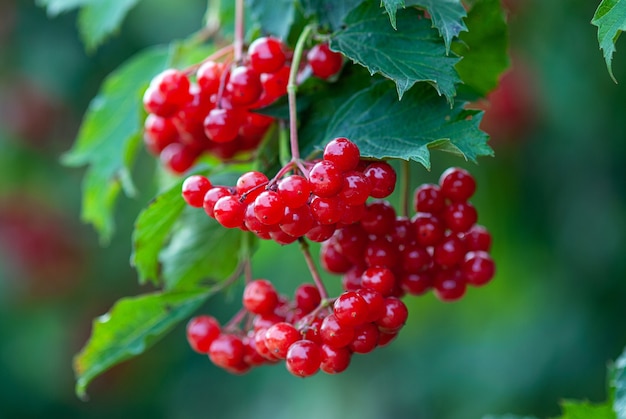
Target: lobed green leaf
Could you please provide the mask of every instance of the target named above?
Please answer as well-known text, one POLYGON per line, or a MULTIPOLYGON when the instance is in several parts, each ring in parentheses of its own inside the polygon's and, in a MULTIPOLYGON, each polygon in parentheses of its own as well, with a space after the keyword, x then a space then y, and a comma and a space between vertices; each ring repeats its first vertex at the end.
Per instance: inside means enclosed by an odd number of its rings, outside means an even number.
POLYGON ((345 19, 349 12, 363 2, 363 0, 346 0, 342 1, 330 0, 300 0, 300 4, 306 17, 315 17, 320 25, 334 31, 340 29, 343 25, 345 19))
POLYGON ((612 79, 617 82, 612 70, 612 61, 613 53, 616 51, 615 44, 622 31, 626 30, 626 0, 602 0, 595 12, 591 23, 598 27, 598 40, 600 48, 602 49, 608 71, 612 79))
POLYGON ((404 0, 381 0, 381 4, 385 9, 389 17, 392 26, 395 30, 397 28, 396 21, 396 14, 397 10, 401 8, 405 8, 405 4, 404 0))
POLYGON ((345 20, 346 28, 335 33, 331 39, 330 45, 332 49, 340 52, 357 63, 367 68, 370 74, 378 73, 394 81, 400 98, 417 82, 425 81, 433 85, 439 94, 444 95, 451 104, 456 93, 455 86, 460 80, 454 67, 460 58, 448 56, 445 45, 420 12, 413 8, 397 11, 397 31, 390 26, 387 17, 374 2, 366 2, 352 11, 345 20))
POLYGON ((274 0, 270 6, 266 1, 260 0, 247 0, 247 4, 252 18, 260 27, 263 34, 270 34, 282 39, 286 39, 289 34, 295 18, 295 0, 274 0))
POLYGON ((87 344, 74 359, 74 368, 77 380, 76 385, 76 392, 79 397, 84 398, 88 384, 96 377, 113 366, 142 353, 149 348, 180 322, 192 314, 214 292, 209 290, 192 290, 183 292, 177 292, 171 291, 124 298, 118 301, 108 313, 95 319, 93 323, 92 334, 87 344))
POLYGON ((417 6, 425 8, 431 16, 432 24, 438 31, 440 35, 444 40, 446 48, 446 52, 449 52, 452 40, 462 32, 468 30, 463 20, 467 15, 465 8, 460 0, 408 0, 406 5, 417 6))

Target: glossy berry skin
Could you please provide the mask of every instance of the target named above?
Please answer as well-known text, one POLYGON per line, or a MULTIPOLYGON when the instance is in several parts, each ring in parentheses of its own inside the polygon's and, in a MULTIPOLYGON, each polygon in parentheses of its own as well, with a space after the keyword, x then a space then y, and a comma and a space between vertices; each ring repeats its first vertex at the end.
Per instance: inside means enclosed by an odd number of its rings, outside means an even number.
POLYGON ((286 207, 279 225, 281 230, 287 234, 294 237, 301 237, 308 233, 315 224, 313 217, 307 205, 296 208, 292 208, 286 207))
POLYGON ((394 191, 397 177, 396 173, 392 166, 385 162, 375 162, 368 165, 364 172, 364 174, 369 181, 371 186, 370 196, 377 198, 384 198, 390 195, 394 191))
POLYGON ((495 273, 495 264, 489 254, 484 251, 470 251, 465 256, 465 260, 462 266, 462 271, 467 283, 476 286, 481 286, 486 284, 491 281, 495 273))
POLYGON ((454 202, 447 206, 443 214, 443 218, 447 227, 452 231, 457 233, 466 232, 476 223, 478 216, 476 209, 470 202, 454 202))
POLYGON ((301 335, 299 331, 296 330, 294 326, 286 322, 279 322, 267 329, 265 336, 265 343, 268 349, 276 358, 285 359, 289 348, 293 343, 301 339, 301 335))
POLYGON ((211 344, 220 334, 220 326, 218 321, 212 316, 201 315, 193 318, 187 323, 186 333, 187 339, 192 349, 199 353, 208 353, 211 344))
POLYGON ((278 303, 278 295, 273 285, 270 281, 262 279, 258 279, 250 282, 245 286, 242 300, 244 308, 251 313, 263 315, 273 313, 278 303))
POLYGON ((342 189, 340 191, 339 196, 344 203, 351 206, 355 206, 365 204, 369 196, 371 189, 369 182, 363 173, 356 171, 349 171, 344 173, 342 189))
POLYGON ((153 114, 148 114, 144 123, 144 142, 149 152, 155 155, 157 155, 168 145, 178 141, 179 139, 179 134, 171 118, 160 117, 160 116, 153 114))
POLYGON ((386 201, 377 201, 366 206, 364 215, 361 220, 361 226, 366 233, 382 236, 390 232, 395 225, 396 215, 394 208, 386 201))
POLYGON ((439 186, 434 184, 424 184, 415 189, 413 205, 416 212, 422 212, 434 214, 440 213, 445 207, 445 199, 439 186))
POLYGON ((266 189, 264 187, 269 181, 266 175, 257 171, 250 171, 241 175, 236 182, 236 193, 243 198, 243 202, 247 204, 252 203, 261 192, 266 189))
POLYGON ((440 178, 439 182, 442 194, 448 199, 453 202, 458 202, 467 201, 474 193, 476 189, 476 182, 472 175, 464 169, 456 167, 452 167, 443 172, 440 178))
POLYGON ((343 186, 343 179, 341 170, 332 162, 327 160, 322 160, 313 166, 309 173, 309 182, 314 194, 321 197, 333 197, 339 193, 343 186))
POLYGON ((223 226, 227 228, 237 228, 242 226, 246 209, 246 205, 240 202, 236 196, 230 195, 221 198, 217 201, 213 209, 215 219, 223 226))
POLYGON ((384 297, 378 292, 374 290, 367 288, 361 288, 356 290, 357 294, 359 294, 366 302, 368 306, 368 311, 367 322, 375 322, 379 319, 385 314, 385 310, 384 297))
POLYGON ((232 70, 228 83, 226 85, 226 91, 229 96, 231 103, 235 106, 243 106, 250 105, 257 101, 261 95, 263 89, 261 83, 259 73, 247 66, 238 66, 232 70))
POLYGON ((184 173, 193 166, 195 161, 200 154, 200 150, 192 148, 180 143, 176 142, 168 145, 160 153, 159 158, 164 167, 165 167, 172 172, 179 175, 184 173))
POLYGON ((463 240, 465 244, 468 251, 476 251, 480 250, 488 252, 491 247, 492 238, 490 233, 484 226, 480 225, 473 225, 463 236, 463 240))
POLYGON ((425 271, 426 272, 416 272, 410 273, 406 272, 401 275, 399 279, 399 284, 402 290, 408 294, 416 296, 425 294, 431 288, 433 284, 433 280, 431 274, 425 271))
POLYGON ((196 72, 196 78, 197 82, 200 87, 203 96, 210 96, 218 93, 223 73, 225 70, 225 65, 222 63, 212 61, 208 61, 201 65, 196 72))
POLYGON ((321 349, 319 345, 309 340, 299 340, 291 345, 286 355, 286 366, 288 371, 297 376, 302 377, 312 376, 319 370, 322 359, 321 349))
POLYGON ((375 267, 371 267, 364 271, 361 278, 362 287, 375 290, 385 297, 392 294, 396 284, 396 279, 393 272, 389 268, 375 267))
POLYGON ((350 363, 351 357, 351 353, 349 349, 345 347, 341 348, 335 348, 326 344, 321 345, 322 358, 320 368, 322 371, 328 374, 337 374, 346 370, 350 363))
POLYGON ((308 313, 312 311, 320 304, 321 300, 320 292, 315 285, 306 283, 302 284, 296 289, 294 299, 298 308, 300 308, 303 312, 308 313))
POLYGON ((439 267, 448 268, 456 266, 463 262, 466 251, 463 241, 455 235, 450 235, 442 240, 441 242, 434 247, 433 256, 433 260, 439 267))
POLYGON ((314 46, 307 54, 307 60, 314 75, 322 79, 328 79, 340 72, 343 63, 343 58, 341 54, 330 50, 328 44, 325 43, 314 46))
POLYGON ((318 223, 326 225, 332 225, 340 221, 344 207, 338 197, 326 197, 314 196, 311 200, 309 207, 313 217, 318 223))
POLYGON ((388 333, 393 333, 399 331, 404 325, 408 316, 408 310, 405 304, 399 299, 395 297, 388 297, 384 299, 384 314, 376 323, 379 327, 381 331, 388 333))
POLYGON ((338 322, 342 325, 352 327, 365 323, 368 318, 368 304, 360 295, 353 291, 347 291, 340 295, 335 301, 333 305, 333 312, 338 322))
POLYGON ((352 262, 343 255, 333 246, 331 246, 328 241, 323 243, 321 248, 320 259, 321 263, 325 270, 331 273, 339 274, 347 272, 353 265, 352 262))
POLYGON ((462 272, 457 269, 451 269, 439 271, 435 274, 433 281, 433 287, 435 294, 441 301, 450 302, 458 300, 462 298, 466 291, 466 280, 462 272))
POLYGON ((349 344, 349 349, 355 353, 359 353, 363 354, 368 353, 375 349, 378 343, 379 335, 379 330, 377 326, 372 323, 366 323, 355 327, 355 335, 353 341, 349 344))
POLYGON ((416 244, 407 244, 401 253, 401 262, 403 271, 413 273, 421 272, 426 270, 430 267, 432 260, 430 253, 423 247, 419 246, 416 244))
POLYGON ((268 37, 260 37, 253 41, 248 48, 248 58, 250 67, 259 73, 274 73, 280 70, 284 66, 286 59, 282 42, 276 38, 268 37))
POLYGON ((318 223, 312 227, 305 235, 306 238, 314 242, 320 243, 325 241, 329 239, 333 234, 336 230, 336 224, 327 225, 323 225, 318 223))
POLYGON ((296 175, 291 175, 279 180, 277 187, 277 191, 285 205, 292 208, 297 208, 306 204, 309 199, 311 188, 307 179, 302 176, 296 175))
POLYGON ((182 195, 187 204, 193 207, 199 208, 203 207, 204 197, 207 191, 213 187, 209 179, 200 175, 193 175, 186 178, 182 186, 182 195))
POLYGON ((324 148, 323 157, 324 160, 332 161, 338 169, 344 172, 355 170, 359 164, 360 158, 360 152, 358 147, 355 143, 344 137, 339 137, 330 141, 324 148))
POLYGON ((189 90, 190 86, 189 80, 185 74, 178 70, 174 69, 166 69, 151 80, 150 84, 143 97, 144 107, 148 113, 152 113, 160 116, 167 117, 171 116, 191 98, 189 90))
POLYGON ((240 125, 243 117, 240 111, 235 109, 215 108, 209 112, 204 121, 204 131, 206 136, 211 140, 217 143, 224 143, 234 141, 238 134, 240 125))
POLYGON ((264 190, 254 199, 254 212, 259 221, 267 225, 273 225, 277 224, 282 220, 285 209, 285 207, 278 193, 270 190, 264 190))
POLYGON ((324 318, 320 327, 320 335, 323 342, 324 343, 334 348, 339 348, 348 346, 352 341, 354 337, 354 327, 344 325, 340 323, 334 314, 330 314, 324 318))
POLYGON ((226 188, 222 187, 213 187, 206 192, 203 198, 203 207, 205 211, 210 217, 215 218, 214 211, 215 205, 219 199, 226 196, 230 196, 232 194, 226 188))
POLYGON ((245 349, 241 338, 231 334, 221 334, 211 343, 208 354, 211 361, 217 366, 228 369, 231 368, 235 368, 242 364, 245 351, 245 349))
POLYGON ((415 231, 416 242, 423 247, 433 246, 439 243, 443 239, 445 232, 445 227, 439 220, 439 219, 428 214, 422 213, 418 213, 416 217, 412 221, 415 231))
POLYGON ((380 237, 369 241, 365 249, 364 263, 369 267, 377 267, 375 266, 391 268, 395 266, 399 258, 399 255, 396 247, 384 237, 380 237))
POLYGON ((262 73, 260 77, 261 83, 263 88, 263 92, 257 104, 253 105, 256 107, 259 106, 263 106, 272 102, 276 99, 287 94, 287 89, 290 72, 290 66, 286 65, 274 73, 262 73))

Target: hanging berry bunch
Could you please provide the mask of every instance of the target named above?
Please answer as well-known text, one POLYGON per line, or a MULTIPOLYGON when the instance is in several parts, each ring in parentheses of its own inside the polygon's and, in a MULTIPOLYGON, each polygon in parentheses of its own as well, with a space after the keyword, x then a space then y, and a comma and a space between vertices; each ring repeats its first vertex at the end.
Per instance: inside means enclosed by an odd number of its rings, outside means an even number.
POLYGON ((99 228, 107 240, 113 232, 112 213, 119 191, 134 192, 130 169, 140 147, 135 146, 141 133, 145 147, 172 176, 155 175, 160 191, 135 220, 132 261, 141 283, 151 282, 158 291, 120 300, 106 316, 96 319, 91 339, 76 358, 77 390, 82 395, 91 380, 111 366, 138 354, 182 321, 187 321, 187 339, 192 349, 207 356, 216 365, 238 375, 256 366, 282 362, 294 376, 311 376, 320 370, 332 374, 345 371, 354 355, 367 353, 392 342, 411 315, 405 299, 430 293, 447 302, 461 299, 471 287, 485 286, 495 275, 490 232, 478 222, 478 212, 470 201, 477 187, 474 177, 464 169, 451 167, 434 183, 410 189, 430 167, 430 150, 448 151, 472 161, 493 153, 478 127, 482 114, 472 109, 466 98, 479 99, 494 87, 503 66, 486 67, 481 78, 473 77, 486 52, 504 60, 503 43, 486 44, 480 35, 457 42, 462 31, 487 23, 497 33, 506 32, 498 2, 482 5, 489 13, 455 2, 398 8, 394 2, 358 1, 343 5, 325 0, 295 1, 283 6, 284 19, 264 19, 260 9, 275 7, 274 3, 236 0, 233 42, 220 35, 212 40, 203 35, 215 33, 209 26, 178 47, 146 52, 111 76, 90 108, 75 148, 65 158, 69 164, 90 164, 85 183, 84 217, 99 228), (255 271, 254 249, 271 242, 284 246, 299 246, 310 277, 293 281, 291 290, 278 290, 273 279, 255 271), (205 303, 219 291, 242 282, 241 309, 225 322, 205 303), (319 267, 342 286, 338 295, 329 295, 319 267), (244 16, 250 16, 254 24, 245 39, 244 16), (319 261, 312 256, 311 246, 319 246, 319 261), (213 45, 207 55, 203 42, 213 45), (463 84, 463 96, 455 89, 463 84))

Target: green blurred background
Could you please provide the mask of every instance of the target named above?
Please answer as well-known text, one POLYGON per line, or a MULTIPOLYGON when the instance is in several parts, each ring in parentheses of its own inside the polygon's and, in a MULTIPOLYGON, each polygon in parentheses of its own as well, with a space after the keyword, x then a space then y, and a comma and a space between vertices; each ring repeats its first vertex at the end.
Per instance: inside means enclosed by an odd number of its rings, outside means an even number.
MULTIPOLYGON (((596 29, 589 23, 599 0, 543 1, 509 1, 513 66, 494 95, 484 126, 492 135, 496 158, 482 158, 477 166, 438 153, 433 156, 433 171, 414 170, 415 184, 436 180, 445 167, 456 164, 471 169, 480 187, 473 202, 479 209, 480 221, 493 232, 497 277, 487 288, 471 289, 462 301, 446 305, 431 295, 407 299, 411 313, 408 323, 394 344, 364 356, 354 356, 352 366, 341 375, 295 379, 281 366, 260 368, 242 377, 228 375, 188 348, 183 325, 141 357, 118 366, 92 383, 89 402, 78 401, 73 392, 72 358, 88 338, 92 318, 107 311, 116 299, 151 290, 138 284, 129 263, 131 227, 135 216, 151 197, 152 189, 119 203, 117 235, 109 246, 101 248, 94 230, 79 223, 81 170, 62 168, 58 157, 71 146, 82 114, 105 76, 135 52, 147 46, 186 36, 200 27, 205 1, 143 1, 130 13, 118 35, 94 53, 87 54, 78 38, 74 12, 49 20, 44 11, 28 1, 2 0, 0 7, 0 418, 78 417, 217 418, 479 418, 486 414, 516 413, 547 417, 559 414, 559 401, 565 398, 606 400, 606 365, 626 347, 626 176, 623 161, 626 156, 626 61, 619 43, 613 70, 621 84, 611 82, 596 40, 596 29)), ((297 249, 265 244, 254 259, 255 275, 273 279, 282 292, 289 293, 309 275, 297 249), (277 271, 277 255, 283 264, 277 271)), ((211 300, 203 309, 226 321, 237 305, 237 294, 211 300)), ((145 152, 135 175, 140 179, 150 175, 153 164, 145 152)))

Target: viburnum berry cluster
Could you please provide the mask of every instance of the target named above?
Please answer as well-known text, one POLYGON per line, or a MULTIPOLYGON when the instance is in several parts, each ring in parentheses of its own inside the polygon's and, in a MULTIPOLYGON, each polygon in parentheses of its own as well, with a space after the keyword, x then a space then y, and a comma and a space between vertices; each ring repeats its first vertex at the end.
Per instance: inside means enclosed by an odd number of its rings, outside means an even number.
POLYGON ((369 197, 384 198, 391 194, 395 188, 396 176, 395 170, 387 162, 361 160, 359 150, 355 143, 342 137, 333 140, 325 147, 322 159, 302 163, 305 176, 298 174, 285 174, 295 166, 293 162, 286 166, 271 180, 263 173, 256 171, 247 172, 239 177, 234 187, 214 186, 208 178, 198 175, 189 176, 183 183, 182 194, 188 204, 195 207, 203 207, 207 214, 215 219, 224 227, 241 229, 252 232, 262 239, 272 239, 281 244, 288 244, 304 236, 317 243, 327 240, 339 226, 352 224, 360 220, 366 213, 366 202, 369 197))
MULTIPOLYGON (((275 118, 256 112, 286 94, 290 76, 292 51, 278 39, 271 37, 261 37, 252 42, 239 62, 219 61, 210 57, 201 63, 183 71, 171 68, 164 71, 153 78, 143 97, 144 108, 148 113, 144 126, 144 143, 151 153, 160 157, 162 164, 174 173, 181 174, 187 171, 204 152, 225 160, 232 159, 237 153, 256 150, 275 118)), ((343 62, 342 55, 330 50, 326 44, 317 44, 309 50, 306 56, 307 60, 301 71, 303 75, 312 74, 322 79, 328 79, 340 72, 343 62)), ((219 58, 224 52, 216 53, 219 58)))
POLYGON ((452 167, 443 173, 438 184, 423 184, 413 192, 414 217, 398 216, 393 206, 385 200, 395 189, 397 175, 387 162, 362 160, 357 144, 340 136, 329 142, 324 149, 322 159, 309 162, 293 161, 283 167, 272 180, 260 172, 249 172, 240 176, 235 187, 215 186, 204 176, 192 175, 183 182, 182 196, 190 206, 201 208, 225 227, 251 231, 259 237, 286 244, 307 238, 322 243, 321 264, 329 273, 342 274, 343 293, 335 298, 329 298, 304 244, 304 250, 315 284, 301 284, 292 299, 279 294, 271 282, 265 279, 248 280, 243 293, 242 310, 223 328, 213 316, 195 316, 187 325, 187 337, 192 349, 207 354, 214 364, 232 373, 245 373, 252 367, 284 360, 288 371, 297 376, 310 376, 321 370, 330 374, 342 372, 347 368, 354 353, 368 353, 394 339, 407 320, 408 310, 401 298, 406 295, 421 295, 432 289, 442 301, 454 301, 464 296, 467 285, 480 286, 490 281, 496 269, 490 254, 491 236, 485 227, 477 224, 477 211, 469 201, 476 188, 476 181, 466 170, 452 167))

